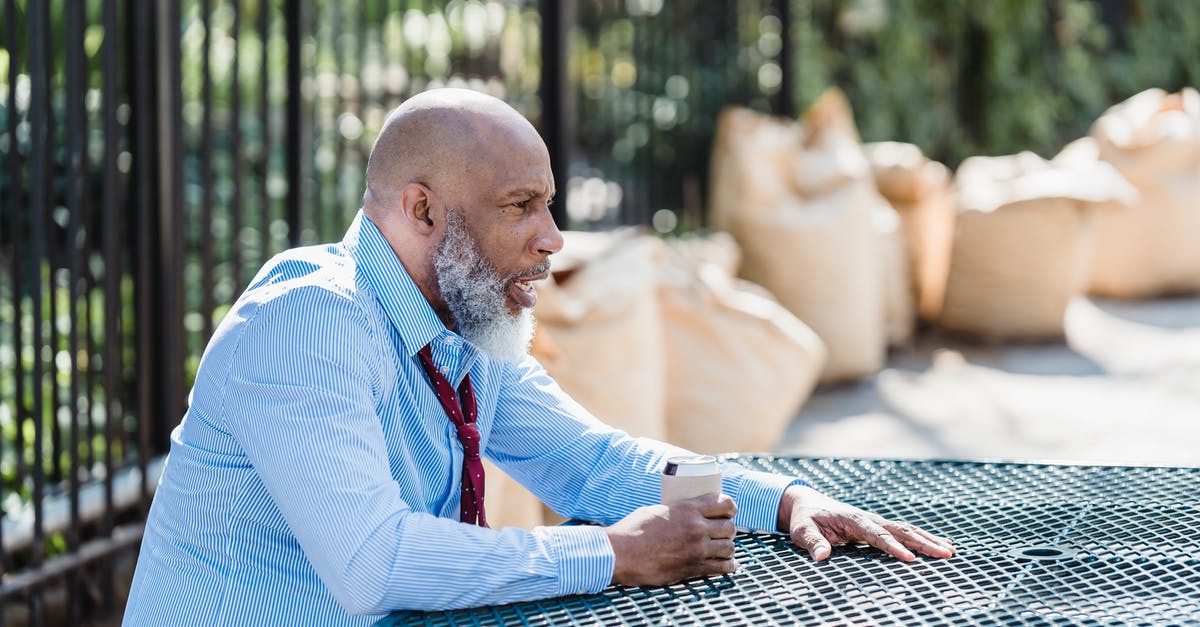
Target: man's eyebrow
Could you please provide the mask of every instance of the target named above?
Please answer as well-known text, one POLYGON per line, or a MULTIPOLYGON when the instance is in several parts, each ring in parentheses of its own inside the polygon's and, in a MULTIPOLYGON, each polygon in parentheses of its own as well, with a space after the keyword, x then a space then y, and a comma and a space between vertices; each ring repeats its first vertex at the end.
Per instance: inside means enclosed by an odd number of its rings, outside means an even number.
MULTIPOLYGON (((516 188, 502 195, 502 197, 506 199, 513 198, 535 198, 540 197, 546 194, 545 191, 532 188, 516 188)), ((554 198, 556 192, 550 192, 546 202, 548 202, 554 198)))

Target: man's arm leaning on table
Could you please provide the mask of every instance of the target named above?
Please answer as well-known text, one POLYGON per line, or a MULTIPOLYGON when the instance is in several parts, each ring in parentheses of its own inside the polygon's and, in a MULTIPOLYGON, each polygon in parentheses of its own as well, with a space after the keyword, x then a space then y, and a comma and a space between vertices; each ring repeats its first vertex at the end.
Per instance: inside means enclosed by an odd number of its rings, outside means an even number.
POLYGON ((912 550, 934 557, 950 557, 954 552, 950 542, 906 523, 887 520, 823 495, 798 478, 751 471, 734 464, 723 464, 723 493, 733 498, 689 501, 674 511, 658 504, 659 475, 667 457, 689 451, 644 438, 632 438, 599 422, 561 390, 531 357, 514 370, 501 393, 501 403, 487 451, 495 461, 560 514, 606 524, 616 556, 613 582, 631 585, 672 583, 684 577, 731 572, 736 566, 732 559, 733 526, 786 533, 818 561, 828 558, 832 544, 863 541, 907 562, 915 559, 912 550))
POLYGON ((376 374, 391 366, 365 347, 376 346, 370 324, 354 302, 322 289, 305 286, 255 308, 236 330, 237 355, 231 359, 222 411, 274 502, 321 580, 350 614, 382 613, 398 609, 447 609, 542 598, 604 587, 612 572, 612 556, 602 531, 591 527, 495 531, 410 510, 389 470, 384 438, 374 404, 376 374))
POLYGON ((732 540, 735 526, 764 531, 774 530, 784 490, 799 479, 748 470, 734 464, 723 465, 723 497, 688 501, 672 507, 658 505, 660 473, 668 457, 689 451, 646 438, 633 438, 600 422, 560 389, 533 358, 529 358, 508 371, 500 396, 486 451, 490 458, 560 514, 603 524, 614 555, 612 582, 630 585, 667 584, 689 577, 728 573, 735 569, 732 540))

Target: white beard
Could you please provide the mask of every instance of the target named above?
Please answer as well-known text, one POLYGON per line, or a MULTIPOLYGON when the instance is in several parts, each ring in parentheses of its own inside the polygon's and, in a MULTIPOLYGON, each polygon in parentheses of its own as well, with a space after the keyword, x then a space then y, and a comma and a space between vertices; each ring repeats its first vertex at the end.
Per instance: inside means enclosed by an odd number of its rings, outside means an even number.
POLYGON ((443 238, 435 250, 434 269, 441 294, 463 337, 494 358, 509 362, 519 362, 528 354, 535 327, 535 321, 531 310, 523 308, 515 315, 509 311, 507 290, 510 278, 500 278, 495 268, 483 256, 475 240, 466 229, 465 221, 459 211, 453 209, 447 213, 447 227, 443 238))

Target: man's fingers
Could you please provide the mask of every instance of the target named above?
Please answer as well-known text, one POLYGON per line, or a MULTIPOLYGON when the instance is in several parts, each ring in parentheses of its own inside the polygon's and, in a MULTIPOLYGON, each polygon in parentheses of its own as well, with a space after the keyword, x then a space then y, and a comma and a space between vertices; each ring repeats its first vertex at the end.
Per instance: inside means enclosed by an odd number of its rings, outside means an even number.
POLYGON ((903 561, 914 561, 917 557, 890 532, 881 525, 866 517, 855 517, 854 521, 857 525, 859 533, 857 534, 862 541, 903 561))
POLYGON ((724 540, 714 539, 707 542, 705 552, 705 558, 710 560, 715 559, 725 560, 733 558, 736 548, 734 544, 731 540, 724 540))
POLYGON ((715 539, 731 539, 735 537, 736 533, 736 527, 732 519, 722 518, 710 519, 706 520, 708 527, 708 537, 715 539))
POLYGON ((920 528, 903 523, 892 523, 892 532, 909 548, 920 552, 931 557, 947 558, 953 556, 956 552, 952 543, 948 540, 934 535, 920 528))
POLYGON ((738 565, 737 560, 732 558, 726 559, 718 559, 708 560, 706 566, 706 572, 702 573, 705 575, 712 575, 731 574, 737 571, 738 565))
POLYGON ((718 495, 706 495, 696 498, 697 511, 703 516, 707 518, 726 518, 731 519, 736 515, 737 507, 733 499, 729 496, 724 494, 718 495))
POLYGON ((832 549, 830 543, 822 533, 817 525, 813 521, 809 520, 794 526, 790 534, 793 542, 799 546, 807 550, 814 561, 822 561, 830 556, 832 549))

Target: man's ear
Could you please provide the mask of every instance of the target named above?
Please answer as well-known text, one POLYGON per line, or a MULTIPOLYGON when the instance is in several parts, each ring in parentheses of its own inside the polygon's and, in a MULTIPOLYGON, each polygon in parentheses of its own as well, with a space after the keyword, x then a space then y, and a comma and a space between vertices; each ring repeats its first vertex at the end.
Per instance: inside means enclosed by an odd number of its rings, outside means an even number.
POLYGON ((402 212, 406 221, 419 233, 428 234, 434 230, 434 222, 432 216, 432 192, 423 184, 414 182, 407 185, 402 189, 400 197, 402 212))

